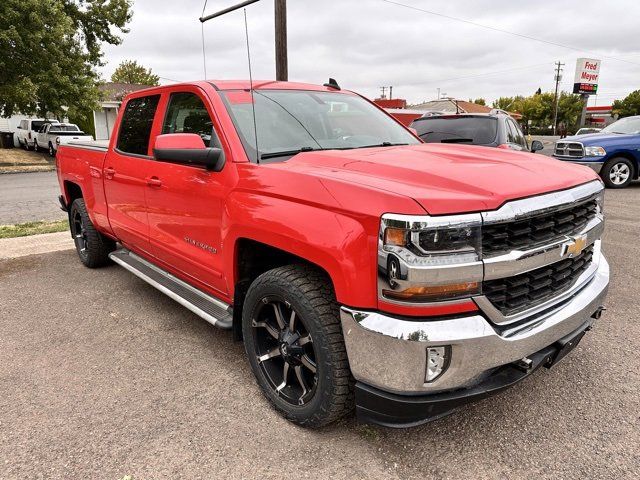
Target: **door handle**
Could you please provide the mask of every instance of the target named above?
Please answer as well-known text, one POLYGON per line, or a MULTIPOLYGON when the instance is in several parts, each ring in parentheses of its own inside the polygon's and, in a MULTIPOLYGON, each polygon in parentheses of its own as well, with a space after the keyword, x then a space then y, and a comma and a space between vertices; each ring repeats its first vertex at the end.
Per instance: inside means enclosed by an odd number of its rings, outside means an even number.
POLYGON ((108 167, 104 169, 104 174, 107 179, 112 179, 116 172, 116 170, 115 169, 111 167, 108 167))
POLYGON ((149 177, 145 180, 147 181, 147 185, 153 187, 160 187, 162 186, 162 182, 158 177, 154 176, 150 177, 149 177))

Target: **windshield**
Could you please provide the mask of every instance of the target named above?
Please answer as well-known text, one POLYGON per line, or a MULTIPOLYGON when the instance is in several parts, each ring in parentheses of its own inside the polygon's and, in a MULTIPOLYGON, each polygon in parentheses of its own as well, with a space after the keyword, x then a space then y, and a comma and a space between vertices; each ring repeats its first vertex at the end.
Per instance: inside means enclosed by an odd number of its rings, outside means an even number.
POLYGON ((629 117, 621 119, 602 129, 601 133, 628 134, 640 134, 640 116, 636 116, 634 117, 629 117))
POLYGON ((426 142, 431 143, 439 142, 446 143, 461 143, 479 145, 485 145, 493 143, 496 139, 498 126, 496 117, 470 117, 466 116, 450 117, 440 117, 434 116, 420 119, 413 122, 412 126, 418 131, 418 135, 426 142))
POLYGON ((301 151, 336 149, 346 149, 403 144, 416 144, 420 142, 399 124, 365 100, 355 95, 341 93, 291 90, 254 90, 255 120, 254 124, 251 92, 245 90, 222 91, 228 109, 249 158, 253 161, 257 158, 261 160, 282 161, 301 151), (258 149, 256 153, 256 131, 258 149))

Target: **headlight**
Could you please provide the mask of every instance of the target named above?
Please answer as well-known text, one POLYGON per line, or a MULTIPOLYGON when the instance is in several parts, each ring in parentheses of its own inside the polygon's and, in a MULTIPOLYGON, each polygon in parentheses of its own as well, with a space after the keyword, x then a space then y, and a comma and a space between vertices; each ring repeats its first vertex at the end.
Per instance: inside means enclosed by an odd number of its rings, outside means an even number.
POLYGON ((604 148, 599 146, 586 146, 585 149, 585 156, 605 156, 606 152, 604 148))
POLYGON ((481 216, 476 214, 443 217, 384 215, 381 222, 380 237, 378 256, 380 295, 386 299, 403 302, 427 302, 462 298, 480 293, 482 276, 481 249, 481 216))

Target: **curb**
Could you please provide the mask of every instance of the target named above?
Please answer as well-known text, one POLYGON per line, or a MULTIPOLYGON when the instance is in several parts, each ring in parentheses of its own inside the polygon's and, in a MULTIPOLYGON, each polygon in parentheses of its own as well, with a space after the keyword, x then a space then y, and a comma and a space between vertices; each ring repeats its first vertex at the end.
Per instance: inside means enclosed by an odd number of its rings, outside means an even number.
POLYGON ((30 255, 35 255, 53 252, 67 250, 75 248, 74 243, 68 231, 54 233, 34 235, 30 236, 2 239, 0 239, 0 260, 3 260, 22 257, 30 255))

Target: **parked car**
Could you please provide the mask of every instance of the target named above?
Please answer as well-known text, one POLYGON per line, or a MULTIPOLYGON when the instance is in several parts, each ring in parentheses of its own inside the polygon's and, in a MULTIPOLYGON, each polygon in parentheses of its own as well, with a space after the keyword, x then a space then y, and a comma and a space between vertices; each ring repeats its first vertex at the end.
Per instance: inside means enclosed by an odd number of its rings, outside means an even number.
POLYGON ((233 331, 235 339, 243 341, 250 366, 264 395, 287 419, 312 428, 328 424, 355 408, 360 420, 392 426, 410 426, 434 419, 524 379, 540 366, 551 367, 571 351, 600 316, 609 281, 609 267, 601 251, 603 186, 593 171, 530 153, 455 144, 423 144, 405 127, 363 97, 336 87, 280 82, 255 83, 252 92, 248 81, 204 81, 156 87, 131 93, 123 100, 108 148, 97 143, 61 145, 56 158, 62 206, 68 212, 71 232, 81 262, 92 269, 114 261, 212 324, 233 331))
POLYGON ((585 135, 586 134, 598 133, 602 130, 601 128, 585 127, 586 128, 581 128, 576 132, 575 136, 585 135))
POLYGON ((93 137, 82 132, 76 124, 66 123, 44 123, 35 138, 35 149, 46 148, 50 156, 54 158, 59 145, 77 141, 92 141, 93 137))
POLYGON ((427 143, 452 143, 504 148, 520 151, 528 151, 535 152, 544 148, 540 141, 533 141, 530 148, 524 134, 515 120, 504 111, 494 111, 488 114, 451 114, 435 115, 431 113, 413 121, 411 125, 417 132, 419 137, 427 143))
POLYGON ((612 188, 623 188, 629 185, 634 179, 638 179, 640 162, 640 116, 633 116, 620 119, 604 128, 598 133, 569 137, 556 142, 553 156, 559 160, 588 166, 598 173, 607 187, 612 188))
POLYGON ((20 146, 28 150, 34 149, 36 142, 36 136, 44 124, 59 123, 55 120, 37 119, 26 119, 20 121, 19 125, 17 126, 16 135, 19 145, 20 146))

